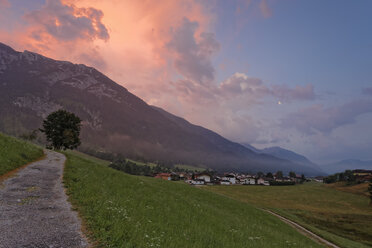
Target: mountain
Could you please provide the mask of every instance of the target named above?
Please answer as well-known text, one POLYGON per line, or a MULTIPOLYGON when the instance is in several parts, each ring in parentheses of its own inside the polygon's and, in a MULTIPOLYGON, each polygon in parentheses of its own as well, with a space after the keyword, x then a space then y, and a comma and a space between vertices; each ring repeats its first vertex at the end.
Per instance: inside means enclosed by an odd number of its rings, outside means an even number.
POLYGON ((302 164, 305 164, 315 166, 315 164, 309 160, 309 159, 304 156, 289 150, 279 147, 268 147, 268 148, 261 149, 262 153, 269 154, 275 156, 279 158, 287 159, 288 160, 302 164))
POLYGON ((356 159, 346 159, 348 160, 344 160, 333 163, 327 164, 322 166, 323 169, 328 173, 332 174, 345 171, 346 170, 365 169, 372 170, 372 161, 364 161, 356 159))
POLYGON ((242 143, 242 145, 251 150, 257 153, 264 153, 259 149, 258 149, 255 147, 247 143, 242 143))
POLYGON ((81 146, 81 151, 95 151, 118 154, 128 157, 160 162, 190 164, 208 167, 216 170, 247 171, 274 171, 281 170, 285 171, 294 170, 299 173, 312 174, 317 174, 318 170, 266 154, 258 154, 240 144, 232 142, 209 130, 192 124, 161 109, 149 105, 142 100, 95 69, 81 64, 75 64, 65 61, 57 61, 29 51, 18 52, 0 42, 0 131, 17 136, 31 131, 40 128, 42 121, 49 113, 62 108, 75 113, 82 119, 81 146))
POLYGON ((294 162, 298 164, 314 168, 318 171, 322 171, 322 170, 318 165, 314 163, 304 156, 300 154, 294 152, 277 146, 273 147, 270 147, 262 149, 258 149, 251 145, 246 143, 243 143, 244 146, 253 151, 260 154, 266 154, 271 155, 276 157, 294 162))

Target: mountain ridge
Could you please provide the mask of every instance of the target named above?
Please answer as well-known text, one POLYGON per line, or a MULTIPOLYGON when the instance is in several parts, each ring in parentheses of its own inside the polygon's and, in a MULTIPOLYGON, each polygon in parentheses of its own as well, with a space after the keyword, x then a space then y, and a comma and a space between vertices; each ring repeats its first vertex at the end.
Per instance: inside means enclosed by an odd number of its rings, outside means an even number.
POLYGON ((300 173, 310 174, 319 173, 315 169, 271 156, 258 154, 239 144, 228 140, 220 135, 205 128, 194 125, 157 107, 151 106, 94 68, 65 61, 57 61, 29 51, 19 52, 4 44, 0 43, 0 117, 0 131, 15 135, 39 128, 43 119, 51 112, 61 108, 75 113, 81 117, 83 126, 81 135, 83 143, 82 149, 108 152, 130 157, 137 157, 155 161, 166 161, 172 163, 189 163, 197 165, 204 164, 213 169, 220 170, 243 171, 259 171, 294 170, 300 173))
POLYGON ((293 151, 277 146, 269 147, 261 149, 259 149, 247 143, 245 143, 241 144, 248 148, 257 153, 262 154, 268 154, 278 158, 285 159, 303 165, 312 167, 320 171, 323 171, 322 167, 315 163, 310 160, 306 157, 293 151))
POLYGON ((326 172, 332 174, 345 171, 345 170, 349 170, 362 169, 372 170, 372 160, 349 159, 348 159, 344 159, 336 162, 326 164, 322 166, 326 172))

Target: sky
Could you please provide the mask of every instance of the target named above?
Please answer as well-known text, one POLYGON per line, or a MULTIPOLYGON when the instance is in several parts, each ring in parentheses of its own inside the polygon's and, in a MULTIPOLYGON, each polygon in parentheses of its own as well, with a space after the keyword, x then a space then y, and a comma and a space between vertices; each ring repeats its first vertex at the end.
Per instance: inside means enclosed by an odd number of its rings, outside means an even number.
POLYGON ((161 0, 157 1, 143 0, 0 0, 0 41, 20 51, 27 50, 40 53, 51 58, 85 64, 96 68, 150 104, 158 106, 193 123, 210 129, 235 142, 248 143, 260 148, 278 146, 300 153, 318 163, 326 163, 349 158, 372 160, 372 17, 372 0, 311 0, 161 0))

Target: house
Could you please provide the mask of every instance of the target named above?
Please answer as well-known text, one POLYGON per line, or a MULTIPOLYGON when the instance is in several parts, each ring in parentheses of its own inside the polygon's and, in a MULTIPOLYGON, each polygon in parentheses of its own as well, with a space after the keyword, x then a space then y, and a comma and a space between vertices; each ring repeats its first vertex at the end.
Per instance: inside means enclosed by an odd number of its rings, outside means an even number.
POLYGON ((275 181, 280 182, 288 182, 292 181, 291 178, 287 177, 283 177, 279 178, 275 178, 275 181))
POLYGON ((205 183, 206 182, 202 179, 193 179, 195 180, 191 180, 188 182, 192 185, 204 185, 205 183))
POLYGON ((323 183, 324 177, 322 176, 318 176, 312 179, 317 182, 323 183))
POLYGON ((212 181, 214 185, 215 184, 220 184, 221 180, 222 179, 218 176, 214 176, 212 181))
POLYGON ((200 174, 196 174, 195 177, 197 179, 203 180, 208 183, 211 182, 211 176, 207 173, 198 173, 200 174))
POLYGON ((154 177, 156 178, 160 178, 164 180, 171 180, 171 174, 169 173, 159 173, 154 177))
POLYGON ((255 185, 256 184, 256 180, 253 178, 246 178, 245 177, 244 182, 243 184, 248 185, 255 185))
POLYGON ((372 175, 372 170, 367 170, 357 169, 359 170, 354 170, 352 171, 354 176, 365 176, 372 175))
POLYGON ((364 170, 358 169, 360 170, 354 170, 352 171, 356 181, 359 182, 363 183, 364 182, 371 182, 372 180, 372 170, 364 170))
POLYGON ((179 172, 179 179, 182 180, 186 180, 187 179, 187 175, 185 173, 181 172, 180 174, 179 172))
POLYGON ((258 180, 257 178, 257 183, 258 185, 262 185, 269 186, 270 184, 270 179, 266 178, 259 178, 258 180))
POLYGON ((236 180, 235 179, 236 183, 237 184, 244 184, 245 182, 245 180, 246 176, 244 175, 237 175, 235 176, 236 180))
POLYGON ((172 172, 171 175, 171 180, 175 181, 179 181, 180 179, 180 178, 179 174, 178 174, 174 172, 172 172))
POLYGON ((232 183, 228 180, 226 180, 222 179, 220 182, 221 185, 229 185, 232 183))
POLYGON ((222 180, 226 180, 230 182, 230 184, 236 184, 236 178, 234 174, 231 173, 226 175, 222 178, 222 180))
POLYGON ((293 178, 292 176, 291 180, 294 181, 296 182, 294 183, 302 183, 304 181, 302 177, 302 175, 296 174, 296 177, 293 178))

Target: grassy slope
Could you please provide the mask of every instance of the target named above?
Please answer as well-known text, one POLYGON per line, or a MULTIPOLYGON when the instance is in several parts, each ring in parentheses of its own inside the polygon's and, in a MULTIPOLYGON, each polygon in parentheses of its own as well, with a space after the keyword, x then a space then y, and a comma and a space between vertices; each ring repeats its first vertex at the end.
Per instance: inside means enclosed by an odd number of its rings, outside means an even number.
POLYGON ((203 168, 190 165, 178 164, 174 166, 180 169, 182 169, 194 171, 202 172, 206 170, 206 168, 203 168))
POLYGON ((359 195, 338 191, 318 183, 307 183, 303 185, 274 187, 252 186, 221 186, 205 187, 206 190, 228 196, 235 199, 255 205, 260 207, 269 208, 289 218, 310 229, 321 236, 343 247, 367 247, 367 245, 372 245, 372 209, 369 203, 369 199, 359 195))
POLYGON ((41 157, 43 153, 42 149, 37 146, 21 140, 11 137, 4 135, 0 133, 0 175, 2 175, 21 166, 33 161, 41 157))
POLYGON ((368 197, 369 197, 368 186, 369 188, 369 183, 364 183, 353 185, 348 185, 344 182, 339 182, 331 184, 326 184, 325 186, 330 188, 334 188, 334 189, 350 193, 362 195, 368 197))
POLYGON ((152 178, 133 176, 108 168, 99 162, 80 157, 75 154, 67 153, 68 160, 65 169, 64 180, 70 200, 79 211, 93 239, 99 241, 100 247, 235 247, 322 247, 274 217, 256 209, 247 204, 180 183, 176 183, 152 178))

